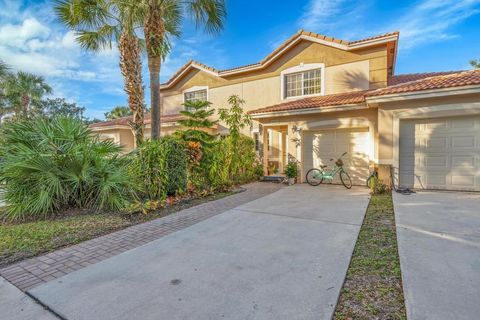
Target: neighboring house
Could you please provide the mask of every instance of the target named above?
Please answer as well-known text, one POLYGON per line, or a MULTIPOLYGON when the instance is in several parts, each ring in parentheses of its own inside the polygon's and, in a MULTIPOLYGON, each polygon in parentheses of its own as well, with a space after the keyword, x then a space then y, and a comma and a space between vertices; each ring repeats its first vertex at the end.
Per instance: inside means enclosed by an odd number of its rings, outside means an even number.
MULTIPOLYGON (((260 62, 227 70, 217 70, 191 60, 174 74, 169 81, 162 85, 162 133, 167 134, 175 130, 182 104, 186 99, 207 99, 216 108, 227 106, 227 98, 234 93, 246 100, 245 108, 254 118, 254 125, 243 133, 256 138, 256 147, 264 164, 265 174, 281 173, 289 160, 300 162, 302 180, 310 168, 329 163, 330 158, 335 158, 346 151, 346 169, 356 184, 364 184, 370 170, 377 168, 382 179, 388 180, 390 165, 394 168, 396 178, 402 186, 419 188, 480 191, 480 70, 468 71, 394 75, 399 33, 395 32, 356 41, 344 41, 309 32, 299 31, 260 62)), ((109 135, 128 149, 134 148, 133 137, 126 118, 92 125, 93 129, 103 135, 109 135)), ((229 130, 220 123, 216 131, 225 134, 229 130)), ((149 118, 145 123, 149 135, 149 118)))

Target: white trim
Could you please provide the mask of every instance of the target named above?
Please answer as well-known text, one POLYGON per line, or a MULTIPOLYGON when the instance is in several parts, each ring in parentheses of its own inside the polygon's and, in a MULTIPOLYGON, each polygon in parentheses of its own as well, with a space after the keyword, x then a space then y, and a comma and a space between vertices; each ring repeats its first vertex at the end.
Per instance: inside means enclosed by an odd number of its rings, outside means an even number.
POLYGON ((252 119, 268 118, 271 117, 282 116, 299 115, 317 113, 323 113, 336 112, 358 110, 366 109, 370 108, 363 104, 352 104, 336 106, 332 106, 312 108, 295 110, 291 110, 271 112, 266 112, 254 114, 251 115, 252 119))
POLYGON ((379 96, 366 96, 366 101, 369 103, 377 103, 408 100, 414 99, 431 98, 446 96, 449 96, 465 94, 471 94, 480 93, 480 85, 474 85, 472 86, 467 86, 459 87, 428 90, 410 92, 390 94, 379 96))
MULTIPOLYGON (((323 96, 325 93, 325 63, 311 63, 307 64, 301 63, 297 66, 291 67, 284 70, 280 72, 281 81, 280 96, 282 101, 288 100, 292 100, 304 98, 314 96, 323 96), (301 73, 313 70, 317 70, 315 69, 320 69, 321 84, 320 93, 290 97, 286 97, 285 88, 285 76, 292 74, 301 73)), ((303 73, 302 75, 302 87, 303 85, 303 73)))

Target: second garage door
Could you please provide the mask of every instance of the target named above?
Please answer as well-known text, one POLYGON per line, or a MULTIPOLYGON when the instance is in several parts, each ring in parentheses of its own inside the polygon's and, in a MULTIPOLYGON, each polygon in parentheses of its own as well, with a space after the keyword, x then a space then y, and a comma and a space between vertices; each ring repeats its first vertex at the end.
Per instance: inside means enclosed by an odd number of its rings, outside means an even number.
POLYGON ((457 190, 463 190, 480 191, 480 116, 428 119, 402 121, 400 125, 400 153, 399 157, 400 177, 400 185, 411 188, 457 190))
MULTIPOLYGON (((305 173, 312 168, 317 168, 321 165, 328 165, 330 168, 333 162, 328 161, 332 158, 337 158, 344 152, 348 152, 348 155, 344 157, 345 169, 351 177, 354 184, 360 185, 364 185, 369 173, 369 161, 370 137, 368 128, 356 128, 354 129, 341 129, 329 130, 305 131, 303 137, 303 168, 305 173)), ((338 176, 334 182, 339 182, 338 176)))

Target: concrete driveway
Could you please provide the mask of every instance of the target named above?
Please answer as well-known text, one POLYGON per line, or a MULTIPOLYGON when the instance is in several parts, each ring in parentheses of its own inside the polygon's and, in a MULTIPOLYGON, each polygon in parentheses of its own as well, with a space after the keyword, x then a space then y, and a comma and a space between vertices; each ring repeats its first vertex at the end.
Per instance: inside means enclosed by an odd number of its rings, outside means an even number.
POLYGON ((453 192, 420 192, 410 195, 394 194, 394 202, 399 250, 408 319, 412 320, 421 319, 433 319, 437 320, 448 319, 478 319, 480 314, 480 194, 453 192))
POLYGON ((29 293, 65 319, 170 319, 331 319, 369 199, 368 190, 363 188, 346 189, 338 186, 320 186, 296 185, 279 191, 221 214, 165 237, 32 289, 29 293))

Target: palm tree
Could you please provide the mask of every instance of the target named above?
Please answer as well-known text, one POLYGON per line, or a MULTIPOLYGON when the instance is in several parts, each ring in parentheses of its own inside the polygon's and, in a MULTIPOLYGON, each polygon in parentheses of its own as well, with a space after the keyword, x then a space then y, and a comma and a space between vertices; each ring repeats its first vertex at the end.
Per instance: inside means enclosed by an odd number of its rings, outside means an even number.
POLYGON ((220 31, 223 27, 224 20, 226 16, 225 0, 190 0, 186 1, 174 0, 142 0, 144 19, 144 32, 148 61, 148 65, 150 77, 151 111, 152 118, 151 127, 151 135, 152 139, 158 139, 160 136, 160 82, 159 78, 162 61, 169 49, 169 38, 180 36, 181 26, 185 16, 189 14, 196 24, 204 26, 206 31, 210 33, 214 33, 220 31))
POLYGON ((120 69, 124 79, 124 89, 128 96, 128 105, 133 114, 133 120, 131 124, 138 145, 143 141, 144 131, 144 90, 142 80, 142 67, 141 58, 142 48, 141 41, 135 33, 135 28, 142 25, 138 22, 142 19, 139 13, 140 7, 137 0, 56 0, 55 9, 58 17, 64 24, 77 33, 77 41, 85 50, 96 51, 111 47, 114 39, 117 43, 120 57, 120 69))
POLYGON ((105 113, 105 118, 108 120, 112 120, 128 116, 132 115, 132 112, 130 108, 129 107, 121 106, 116 106, 110 111, 105 113))
POLYGON ((30 73, 19 71, 16 75, 10 76, 7 79, 4 88, 4 93, 7 100, 14 112, 16 117, 22 116, 27 117, 32 108, 40 108, 42 98, 44 95, 52 93, 51 87, 45 82, 44 78, 30 73))

